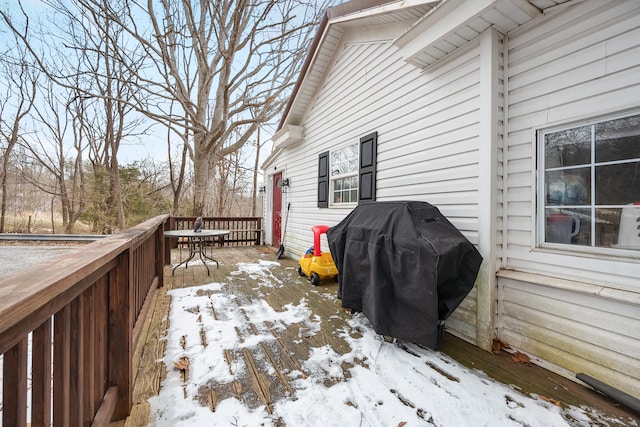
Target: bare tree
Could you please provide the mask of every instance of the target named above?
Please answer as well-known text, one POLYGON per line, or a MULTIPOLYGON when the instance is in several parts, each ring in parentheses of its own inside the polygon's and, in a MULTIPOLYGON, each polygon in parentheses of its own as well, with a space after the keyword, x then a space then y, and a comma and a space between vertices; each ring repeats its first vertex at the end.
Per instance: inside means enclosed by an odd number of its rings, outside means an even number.
POLYGON ((259 166, 260 156, 262 147, 264 146, 265 142, 261 141, 261 128, 258 128, 256 141, 255 144, 254 163, 252 173, 252 191, 251 198, 252 202, 251 211, 251 216, 254 217, 256 216, 257 206, 257 185, 259 166))
POLYGON ((41 91, 41 101, 34 107, 35 113, 34 131, 30 137, 24 139, 23 144, 27 149, 27 153, 33 160, 28 163, 38 162, 55 180, 53 185, 49 185, 48 181, 32 177, 28 170, 24 170, 23 177, 42 191, 60 199, 63 226, 66 233, 73 233, 74 226, 85 210, 86 202, 83 158, 83 154, 88 143, 84 133, 83 121, 85 117, 84 111, 86 100, 79 96, 76 90, 59 90, 50 82, 48 84, 41 91))
MULTIPOLYGON (((122 142, 143 132, 141 116, 133 117, 134 109, 130 102, 134 97, 129 82, 136 79, 136 74, 141 66, 141 56, 136 55, 136 48, 127 47, 127 65, 118 60, 118 52, 123 51, 128 44, 124 29, 114 22, 114 17, 118 20, 127 13, 125 7, 112 9, 113 15, 94 14, 91 10, 79 7, 72 16, 67 16, 73 30, 68 32, 68 37, 72 42, 78 57, 78 73, 84 73, 84 86, 76 85, 98 102, 93 106, 104 120, 96 130, 102 130, 102 134, 93 140, 90 151, 94 165, 101 165, 107 173, 109 190, 105 202, 105 222, 101 228, 103 233, 110 233, 126 227, 122 191, 119 173, 120 169, 118 154, 122 142)), ((59 2, 52 2, 59 12, 68 13, 69 9, 63 9, 59 2)))
POLYGON ((135 138, 146 131, 140 127, 143 116, 132 117, 131 113, 135 110, 130 91, 131 81, 137 79, 133 74, 140 68, 143 56, 136 54, 136 46, 129 45, 123 28, 114 23, 112 18, 125 16, 122 5, 118 10, 111 8, 113 15, 94 14, 77 2, 64 3, 53 1, 46 3, 56 18, 51 20, 48 27, 41 26, 33 30, 27 13, 20 7, 21 15, 15 18, 0 10, 0 17, 31 55, 31 66, 38 69, 59 86, 71 90, 78 91, 85 105, 82 111, 88 115, 80 121, 85 130, 91 124, 90 158, 94 167, 94 174, 106 172, 108 191, 104 192, 105 198, 103 205, 105 212, 102 232, 109 233, 126 226, 119 175, 118 151, 124 140, 135 138), (123 64, 116 52, 122 52, 126 44, 127 64, 123 64))
POLYGON ((40 190, 38 186, 33 185, 33 182, 38 182, 54 187, 55 183, 51 176, 45 168, 33 160, 22 144, 18 143, 13 149, 7 179, 7 196, 5 228, 5 232, 32 232, 34 225, 38 223, 38 215, 46 212, 48 207, 54 203, 54 197, 40 190))
POLYGON ((315 27, 328 2, 293 0, 201 0, 196 2, 179 0, 130 0, 124 4, 105 0, 71 0, 67 2, 48 2, 59 14, 80 20, 88 17, 105 25, 90 28, 109 45, 109 50, 99 50, 119 64, 127 74, 102 72, 128 85, 133 99, 122 100, 117 92, 99 92, 95 86, 87 89, 87 94, 120 101, 133 105, 143 114, 167 126, 184 129, 179 134, 188 136, 194 171, 194 214, 201 214, 209 191, 209 180, 214 174, 210 167, 216 164, 216 159, 234 152, 248 141, 260 125, 269 121, 282 111, 300 70, 315 27), (138 67, 136 51, 139 47, 144 51, 145 67, 138 67), (115 34, 128 34, 123 43, 115 43, 115 34), (231 142, 229 137, 235 133, 242 136, 231 142), (181 108, 173 109, 174 102, 181 108))
MULTIPOLYGON (((27 14, 23 26, 17 25, 7 13, 0 12, 5 24, 27 45, 35 63, 59 84, 71 87, 70 76, 84 76, 80 88, 85 96, 104 100, 105 115, 122 111, 123 106, 132 107, 171 130, 171 143, 178 141, 183 147, 178 159, 189 156, 193 166, 193 214, 202 214, 210 194, 217 161, 234 152, 251 140, 258 128, 281 113, 301 68, 321 13, 334 0, 201 0, 197 1, 171 0, 129 0, 125 2, 102 0, 71 0, 64 2, 50 0, 45 2, 57 17, 65 17, 66 22, 46 36, 56 40, 55 46, 43 37, 36 43, 30 43, 27 14), (86 58, 84 70, 66 71, 53 66, 50 52, 39 46, 48 46, 51 52, 57 47, 82 51, 86 58)), ((171 160, 174 194, 174 209, 178 209, 186 167, 171 160)), ((123 135, 114 123, 106 126, 105 144, 111 148, 113 158, 123 135)), ((110 173, 117 171, 117 159, 111 158, 110 173)), ((117 188, 112 188, 113 201, 117 206, 117 188)))
POLYGON ((173 198, 172 209, 172 215, 177 215, 180 211, 181 202, 185 189, 189 183, 186 176, 187 168, 187 159, 190 154, 189 133, 187 128, 180 128, 176 129, 171 123, 166 127, 167 131, 167 152, 169 175, 173 198), (180 149, 180 154, 177 162, 173 161, 172 150, 173 147, 172 138, 174 134, 181 143, 176 148, 180 149))
POLYGON ((219 159, 215 168, 216 173, 212 180, 216 190, 214 195, 209 199, 213 202, 207 207, 217 216, 243 215, 243 212, 249 212, 241 206, 241 201, 246 199, 246 191, 249 184, 249 170, 243 167, 242 150, 238 150, 224 158, 219 159))
MULTIPOLYGON (((132 3, 130 20, 144 15, 152 32, 144 25, 128 26, 131 36, 142 44, 155 68, 153 73, 145 76, 147 99, 164 99, 166 103, 176 101, 182 109, 180 114, 166 114, 161 101, 154 105, 146 104, 144 110, 150 116, 162 122, 185 128, 189 134, 192 147, 194 171, 194 214, 202 214, 208 195, 210 178, 214 176, 217 159, 236 151, 248 141, 261 123, 265 123, 281 112, 299 70, 323 5, 307 4, 298 0, 205 0, 198 2, 168 0, 161 2, 132 3), (241 135, 231 142, 232 134, 241 135)), ((97 10, 101 4, 94 0, 84 0, 85 7, 97 10)), ((101 13, 110 13, 107 8, 102 7, 101 13)))
POLYGON ((7 176, 13 150, 19 142, 21 131, 21 126, 27 118, 36 98, 38 73, 25 62, 25 54, 20 48, 12 52, 6 52, 0 65, 6 83, 0 98, 0 145, 2 161, 2 170, 0 170, 0 189, 1 193, 0 204, 0 232, 5 232, 5 222, 7 198, 7 176))

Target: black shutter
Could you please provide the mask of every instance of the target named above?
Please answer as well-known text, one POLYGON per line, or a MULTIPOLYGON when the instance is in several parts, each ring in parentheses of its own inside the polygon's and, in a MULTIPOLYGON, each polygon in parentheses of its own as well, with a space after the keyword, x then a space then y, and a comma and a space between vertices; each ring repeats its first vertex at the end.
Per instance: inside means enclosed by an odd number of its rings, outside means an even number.
POLYGON ((329 151, 324 152, 319 155, 318 171, 318 199, 317 206, 320 208, 328 208, 329 203, 328 199, 329 195, 329 151))
POLYGON ((365 136, 360 139, 360 155, 359 178, 359 188, 358 201, 376 201, 376 168, 377 146, 377 131, 365 136))

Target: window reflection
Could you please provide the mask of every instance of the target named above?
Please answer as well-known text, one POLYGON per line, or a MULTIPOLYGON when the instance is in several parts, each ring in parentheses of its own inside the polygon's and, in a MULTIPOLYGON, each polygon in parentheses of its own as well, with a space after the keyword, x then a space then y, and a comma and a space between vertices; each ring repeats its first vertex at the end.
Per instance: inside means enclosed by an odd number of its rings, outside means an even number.
POLYGON ((629 116, 568 129, 543 133, 544 172, 542 176, 544 193, 543 215, 545 219, 544 242, 585 246, 608 247, 640 250, 640 115, 629 116))
POLYGON ((332 191, 333 196, 332 198, 333 204, 338 204, 357 203, 358 199, 358 144, 353 144, 334 151, 330 153, 330 160, 332 191))

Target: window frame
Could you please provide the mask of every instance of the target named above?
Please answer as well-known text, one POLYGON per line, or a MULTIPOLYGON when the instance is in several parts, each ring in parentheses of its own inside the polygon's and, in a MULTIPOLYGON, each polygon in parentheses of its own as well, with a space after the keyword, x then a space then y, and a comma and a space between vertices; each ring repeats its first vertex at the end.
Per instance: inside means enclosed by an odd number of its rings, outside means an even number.
POLYGON ((640 158, 630 158, 598 162, 595 158, 596 141, 595 136, 595 126, 599 124, 640 115, 640 109, 634 109, 572 122, 538 129, 535 133, 537 146, 535 151, 537 156, 536 183, 536 247, 563 250, 575 252, 629 256, 640 258, 640 250, 610 247, 606 246, 597 246, 594 220, 596 209, 608 208, 613 209, 620 209, 627 205, 611 204, 598 205, 596 197, 596 177, 594 172, 598 166, 617 165, 631 162, 640 161, 640 158), (546 203, 546 173, 555 170, 560 171, 583 168, 590 168, 590 203, 583 206, 567 205, 567 209, 589 209, 591 219, 589 223, 591 240, 589 245, 565 243, 548 242, 546 234, 546 212, 549 207, 546 203), (546 158, 545 154, 546 144, 546 135, 562 131, 580 128, 581 127, 591 127, 591 136, 590 145, 591 157, 588 163, 577 165, 546 169, 546 158))
POLYGON ((328 198, 329 200, 329 207, 337 207, 341 208, 348 207, 355 207, 358 203, 360 195, 359 173, 360 153, 359 143, 356 142, 344 145, 335 149, 329 150, 329 178, 328 176, 329 184, 328 198), (356 167, 355 170, 347 173, 334 176, 332 172, 332 168, 333 164, 332 160, 334 153, 348 148, 349 147, 354 147, 356 155, 354 159, 348 159, 351 160, 355 160, 356 167), (335 202, 335 181, 347 178, 352 178, 356 177, 356 195, 355 200, 348 202, 335 202))

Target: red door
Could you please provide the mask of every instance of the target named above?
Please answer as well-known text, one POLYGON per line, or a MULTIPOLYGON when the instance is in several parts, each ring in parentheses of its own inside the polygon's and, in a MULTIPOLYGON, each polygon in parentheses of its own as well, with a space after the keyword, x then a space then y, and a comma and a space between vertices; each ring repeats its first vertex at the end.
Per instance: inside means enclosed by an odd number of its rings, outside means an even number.
POLYGON ((282 177, 282 171, 273 176, 273 200, 272 207, 273 205, 272 220, 272 245, 278 248, 281 244, 282 222, 282 193, 281 189, 282 177))

